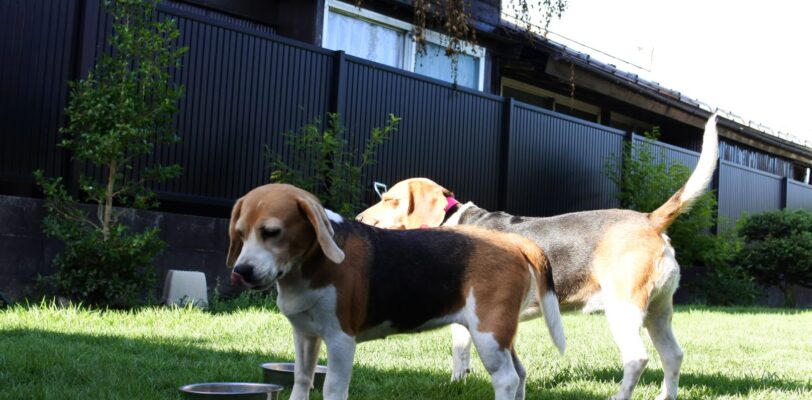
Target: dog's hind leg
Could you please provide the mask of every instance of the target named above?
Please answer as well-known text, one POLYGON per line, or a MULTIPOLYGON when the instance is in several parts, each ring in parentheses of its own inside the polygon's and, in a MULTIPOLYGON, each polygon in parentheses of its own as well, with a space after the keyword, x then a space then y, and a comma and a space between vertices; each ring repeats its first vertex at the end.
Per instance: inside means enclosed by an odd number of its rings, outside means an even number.
POLYGON ((523 397, 517 397, 517 393, 524 393, 524 387, 520 391, 518 386, 524 382, 520 377, 513 362, 513 353, 511 349, 507 348, 501 348, 493 333, 487 332, 478 332, 472 331, 473 341, 485 367, 491 376, 496 400, 510 400, 523 399, 523 397))
POLYGON ((639 332, 643 322, 643 313, 638 306, 627 302, 614 301, 606 303, 606 315, 609 322, 610 329, 616 344, 619 348, 624 366, 624 373, 620 391, 610 399, 614 400, 625 400, 630 399, 633 391, 648 361, 648 355, 639 332))
POLYGON ((671 324, 673 312, 672 295, 668 293, 653 301, 649 308, 649 312, 645 320, 645 325, 662 362, 664 376, 662 390, 656 400, 676 400, 680 369, 684 354, 673 333, 671 324))
POLYGON ((453 370, 451 380, 452 382, 457 381, 464 380, 470 372, 470 364, 472 339, 468 330, 465 326, 458 324, 451 324, 452 340, 453 370))
POLYGON ((519 377, 519 385, 515 397, 516 400, 523 400, 525 397, 526 371, 523 365, 517 356, 514 349, 512 349, 511 354, 514 367, 519 377))

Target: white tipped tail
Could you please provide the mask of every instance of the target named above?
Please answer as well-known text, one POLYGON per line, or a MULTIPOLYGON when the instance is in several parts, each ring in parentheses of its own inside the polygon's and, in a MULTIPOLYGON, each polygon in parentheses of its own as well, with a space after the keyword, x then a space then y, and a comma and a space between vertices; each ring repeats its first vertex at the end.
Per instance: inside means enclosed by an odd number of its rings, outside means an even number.
POLYGON ((682 213, 686 211, 696 199, 704 193, 713 177, 718 157, 718 143, 717 120, 718 114, 714 113, 706 123, 703 138, 702 149, 698 163, 688 180, 672 197, 656 210, 649 214, 649 218, 661 233, 682 213))
POLYGON ((566 344, 560 312, 558 299, 556 295, 553 291, 548 291, 541 297, 541 303, 544 319, 553 342, 561 355, 565 353, 566 344))

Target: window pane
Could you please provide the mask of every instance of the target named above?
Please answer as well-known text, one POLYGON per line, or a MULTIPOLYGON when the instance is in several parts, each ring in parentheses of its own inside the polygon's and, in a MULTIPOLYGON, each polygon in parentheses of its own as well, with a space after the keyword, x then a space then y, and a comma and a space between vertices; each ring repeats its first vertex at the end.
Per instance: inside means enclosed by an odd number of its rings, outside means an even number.
MULTIPOLYGON (((426 54, 417 54, 415 64, 415 72, 428 76, 449 82, 453 82, 452 73, 452 63, 451 59, 445 55, 446 48, 432 43, 426 43, 426 54)), ((476 89, 478 89, 479 77, 479 58, 464 54, 458 54, 458 60, 457 81, 458 85, 476 89)))
POLYGON ((324 47, 335 50, 343 50, 348 54, 391 66, 399 68, 403 67, 403 54, 405 33, 384 26, 330 11, 328 15, 328 31, 324 47))

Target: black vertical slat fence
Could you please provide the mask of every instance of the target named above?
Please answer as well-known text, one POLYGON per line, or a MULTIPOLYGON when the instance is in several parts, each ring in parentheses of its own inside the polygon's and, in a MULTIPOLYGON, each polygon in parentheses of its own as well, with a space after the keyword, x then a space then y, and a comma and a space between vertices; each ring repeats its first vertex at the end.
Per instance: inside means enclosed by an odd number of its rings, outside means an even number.
POLYGON ((696 167, 699 157, 699 153, 672 145, 657 141, 651 141, 640 135, 634 134, 632 136, 635 151, 645 145, 654 157, 656 163, 664 162, 669 167, 676 164, 683 165, 692 170, 696 167))
MULTIPOLYGON (((178 7, 177 2, 160 5, 158 18, 174 18, 181 33, 179 45, 190 48, 182 60, 182 67, 172 75, 176 83, 184 85, 186 92, 179 104, 180 112, 174 124, 182 141, 175 145, 159 147, 150 160, 165 164, 178 163, 184 168, 184 173, 178 178, 153 186, 162 198, 220 204, 227 204, 252 188, 269 180, 269 167, 265 149, 280 153, 288 161, 292 157, 281 133, 295 130, 328 110, 333 61, 331 52, 282 41, 270 34, 187 10, 190 6, 178 7)), ((94 42, 95 58, 106 50, 106 38, 111 32, 111 21, 104 10, 95 15, 98 34, 94 42)), ((101 172, 85 168, 85 172, 97 175, 101 172)))
POLYGON ((791 180, 787 180, 786 208, 793 209, 803 209, 812 211, 812 186, 803 183, 795 182, 791 180))
POLYGON ((745 213, 750 214, 775 209, 783 208, 782 201, 782 177, 747 167, 737 165, 727 161, 720 161, 719 169, 718 207, 721 227, 731 226, 745 213))
POLYGON ((604 168, 605 160, 614 154, 621 155, 624 132, 517 102, 511 112, 507 183, 506 211, 522 215, 547 216, 573 211, 617 207, 617 187, 607 177, 604 168))
MULTIPOLYGON (((427 176, 455 191, 460 199, 473 201, 486 208, 526 215, 552 215, 573 211, 617 206, 617 188, 606 176, 604 164, 611 155, 621 156, 623 132, 507 99, 470 90, 273 35, 271 29, 179 3, 165 2, 159 6, 159 18, 173 17, 181 31, 181 45, 190 47, 173 79, 187 88, 175 123, 182 143, 158 148, 151 161, 182 164, 184 172, 180 178, 155 186, 161 198, 200 204, 226 205, 254 186, 268 182, 268 163, 264 154, 266 145, 285 159, 293 160, 282 135, 330 112, 340 112, 351 144, 360 151, 372 128, 384 126, 389 112, 403 118, 397 134, 380 148, 378 163, 365 171, 365 184, 377 180, 391 184, 408 177, 427 176)), ((68 93, 67 81, 85 76, 105 46, 112 25, 96 0, 0 0, 0 129, 0 192, 13 185, 33 187, 31 171, 43 167, 48 175, 75 179, 75 168, 56 145, 68 93)), ((719 182, 719 214, 733 221, 743 212, 752 213, 772 208, 799 207, 812 210, 812 187, 722 161, 719 182)), ((655 142, 657 158, 694 168, 698 153, 655 142)), ((631 134, 632 143, 640 143, 640 137, 631 134)))
POLYGON ((75 65, 75 49, 80 19, 79 2, 66 0, 19 0, 15 1, 0 1, 0 180, 28 184, 33 182, 32 170, 43 169, 48 176, 60 175, 64 171, 65 153, 55 145, 59 140, 57 132, 63 118, 63 112, 67 99, 67 84, 75 65))
POLYGON ((502 99, 495 96, 452 89, 448 84, 425 79, 401 71, 372 65, 353 57, 347 57, 346 100, 342 103, 344 120, 349 129, 350 141, 355 148, 362 148, 374 127, 383 127, 390 113, 402 118, 399 128, 390 141, 380 147, 376 165, 368 169, 365 180, 369 182, 374 180, 392 183, 411 177, 419 176, 428 177, 455 191, 460 198, 469 199, 489 208, 496 208, 498 197, 499 150, 502 99))

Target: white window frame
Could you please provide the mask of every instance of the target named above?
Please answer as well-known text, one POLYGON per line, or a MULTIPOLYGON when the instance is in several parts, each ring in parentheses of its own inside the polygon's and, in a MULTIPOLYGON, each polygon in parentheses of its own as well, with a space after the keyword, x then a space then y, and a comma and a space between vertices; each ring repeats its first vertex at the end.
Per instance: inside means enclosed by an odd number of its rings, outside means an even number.
POLYGON ((541 97, 553 98, 555 104, 560 104, 569 108, 571 103, 573 108, 583 112, 595 115, 598 123, 601 123, 601 111, 600 107, 559 94, 541 88, 536 86, 505 77, 502 77, 501 82, 500 94, 503 94, 503 87, 508 87, 541 97))
MULTIPOLYGON (((412 33, 414 25, 388 16, 337 0, 326 0, 323 15, 322 45, 327 42, 328 33, 329 13, 331 11, 351 17, 363 20, 404 33, 406 40, 402 55, 403 65, 397 67, 410 72, 415 72, 417 46, 412 33)), ((465 42, 462 48, 462 52, 467 55, 478 58, 478 73, 477 90, 482 91, 484 86, 485 60, 486 48, 465 42)), ((437 45, 443 47, 450 41, 449 37, 437 32, 426 30, 425 36, 427 41, 437 45)))

